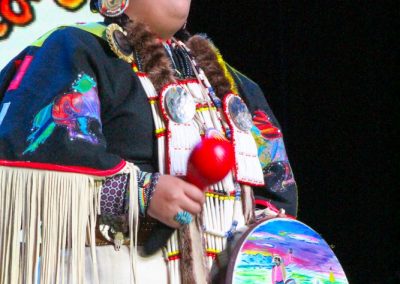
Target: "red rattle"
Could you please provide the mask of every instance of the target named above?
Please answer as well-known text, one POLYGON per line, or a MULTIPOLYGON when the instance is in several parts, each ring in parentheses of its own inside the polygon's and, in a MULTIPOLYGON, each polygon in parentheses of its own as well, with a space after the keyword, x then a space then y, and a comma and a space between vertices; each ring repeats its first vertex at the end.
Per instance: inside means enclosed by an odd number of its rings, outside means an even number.
MULTIPOLYGON (((204 190, 209 186, 216 183, 224 178, 234 166, 234 151, 231 143, 222 136, 215 130, 209 130, 207 134, 195 147, 189 156, 188 163, 186 180, 199 188, 204 190)), ((157 251, 161 246, 165 245, 170 237, 173 233, 174 229, 160 223, 154 229, 144 247, 145 254, 150 255, 157 251)))
POLYGON ((216 130, 211 130, 194 148, 188 160, 188 163, 186 180, 200 188, 203 189, 222 180, 234 166, 234 151, 231 143, 219 134, 215 135, 216 130))

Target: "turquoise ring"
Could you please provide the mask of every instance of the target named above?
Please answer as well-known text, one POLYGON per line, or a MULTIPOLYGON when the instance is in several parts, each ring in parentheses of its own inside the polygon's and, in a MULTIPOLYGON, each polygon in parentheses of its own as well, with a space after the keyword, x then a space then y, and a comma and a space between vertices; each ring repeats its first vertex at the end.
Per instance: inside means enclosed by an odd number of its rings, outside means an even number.
POLYGON ((193 218, 192 216, 189 212, 185 211, 179 211, 174 217, 174 221, 175 221, 181 225, 186 225, 191 223, 193 218))

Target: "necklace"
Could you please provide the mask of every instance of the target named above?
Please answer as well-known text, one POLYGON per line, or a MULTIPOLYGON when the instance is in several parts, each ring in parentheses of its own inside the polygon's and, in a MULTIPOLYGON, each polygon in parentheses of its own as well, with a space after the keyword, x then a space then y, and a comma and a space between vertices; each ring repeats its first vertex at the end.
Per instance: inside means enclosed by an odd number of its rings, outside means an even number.
MULTIPOLYGON (((152 111, 157 137, 160 173, 166 173, 177 176, 185 176, 188 156, 193 148, 210 128, 230 138, 235 145, 237 165, 235 172, 236 180, 246 183, 263 179, 255 142, 248 130, 249 122, 248 110, 239 96, 233 94, 234 85, 218 60, 218 53, 207 40, 199 36, 192 37, 186 44, 173 38, 169 44, 162 44, 144 24, 129 22, 125 25, 124 38, 132 48, 132 52, 135 56, 131 67, 138 77, 147 95, 152 111), (241 130, 239 121, 248 123, 242 123, 245 127, 241 130), (254 172, 259 174, 254 180, 254 172)), ((195 235, 204 240, 202 250, 209 270, 217 253, 225 249, 228 238, 231 237, 237 226, 243 226, 245 222, 243 214, 241 195, 242 189, 230 173, 223 181, 209 188, 203 214, 199 220, 201 226, 191 226, 182 230, 178 236, 176 232, 168 242, 165 253, 171 275, 179 275, 178 263, 182 260, 185 265, 195 258, 192 254, 195 247, 202 244, 191 242, 192 250, 182 250, 188 240, 198 239, 195 235)), ((195 283, 191 276, 183 273, 182 278, 195 283)), ((203 271, 197 271, 197 275, 208 275, 203 271)), ((177 279, 170 279, 172 284, 177 279)), ((117 37, 110 36, 111 41, 117 37)))

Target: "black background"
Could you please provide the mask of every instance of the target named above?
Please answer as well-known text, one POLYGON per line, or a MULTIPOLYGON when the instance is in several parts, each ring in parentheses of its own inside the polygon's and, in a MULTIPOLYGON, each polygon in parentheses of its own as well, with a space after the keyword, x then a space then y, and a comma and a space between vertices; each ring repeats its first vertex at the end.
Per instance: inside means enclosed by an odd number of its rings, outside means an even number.
POLYGON ((299 219, 317 230, 333 248, 342 264, 351 283, 400 283, 399 214, 397 210, 399 199, 396 194, 400 187, 396 176, 399 172, 397 151, 391 145, 398 133, 398 110, 399 94, 395 92, 395 61, 399 48, 395 41, 398 33, 399 2, 371 1, 215 1, 192 1, 192 11, 189 22, 189 29, 193 32, 207 32, 229 63, 259 83, 283 129, 288 154, 299 188, 299 219))

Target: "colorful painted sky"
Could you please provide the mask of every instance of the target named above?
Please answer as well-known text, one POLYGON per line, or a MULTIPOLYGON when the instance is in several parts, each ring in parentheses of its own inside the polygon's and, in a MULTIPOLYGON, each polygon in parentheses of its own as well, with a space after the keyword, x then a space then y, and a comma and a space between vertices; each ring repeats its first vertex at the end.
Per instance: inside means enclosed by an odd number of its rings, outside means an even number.
POLYGON ((295 220, 277 218, 263 223, 256 227, 248 236, 241 249, 241 257, 237 259, 236 268, 242 276, 247 275, 251 276, 251 270, 258 274, 263 270, 270 271, 274 264, 271 257, 276 254, 282 258, 285 264, 287 273, 287 279, 298 279, 297 283, 317 283, 315 279, 323 283, 348 283, 342 268, 336 257, 328 245, 317 233, 307 226, 302 223, 295 220))

